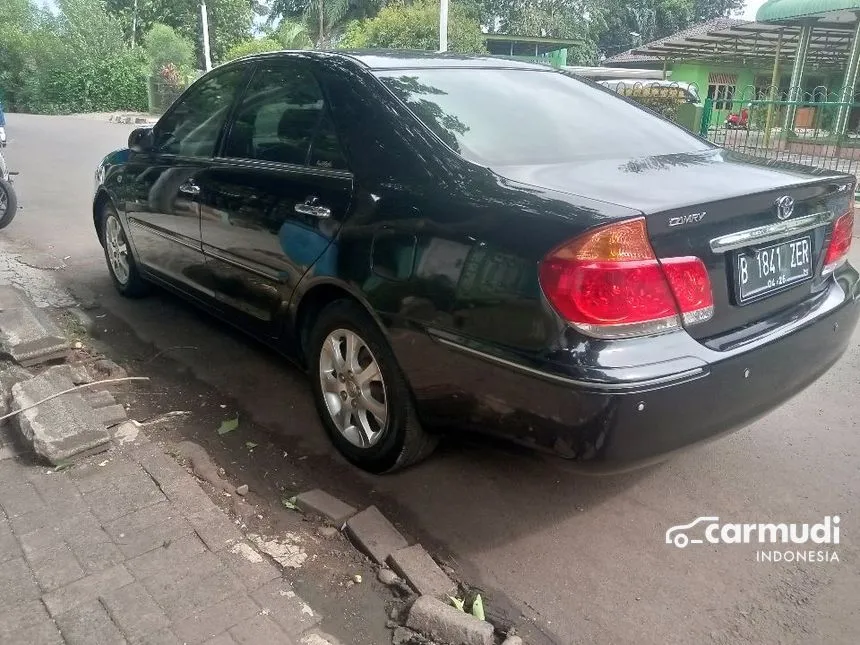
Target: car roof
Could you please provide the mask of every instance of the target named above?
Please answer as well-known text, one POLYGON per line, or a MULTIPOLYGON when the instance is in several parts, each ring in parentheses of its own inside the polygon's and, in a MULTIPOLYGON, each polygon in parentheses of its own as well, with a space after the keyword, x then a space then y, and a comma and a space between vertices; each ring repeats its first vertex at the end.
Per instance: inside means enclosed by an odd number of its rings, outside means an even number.
POLYGON ((418 50, 354 50, 320 51, 309 50, 274 52, 252 55, 240 60, 278 58, 286 54, 314 58, 348 58, 372 70, 410 69, 423 68, 477 68, 500 69, 518 69, 542 71, 552 71, 551 66, 525 62, 503 57, 494 57, 487 55, 473 55, 453 53, 442 53, 418 50))

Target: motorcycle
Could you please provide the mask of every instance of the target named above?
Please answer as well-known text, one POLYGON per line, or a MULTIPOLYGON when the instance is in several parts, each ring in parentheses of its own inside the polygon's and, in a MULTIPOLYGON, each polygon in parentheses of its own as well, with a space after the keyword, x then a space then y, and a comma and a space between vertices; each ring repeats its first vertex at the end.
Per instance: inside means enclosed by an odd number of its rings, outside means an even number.
POLYGON ((11 223, 17 213, 18 206, 17 201, 17 196, 13 187, 12 178, 16 173, 10 172, 2 153, 2 148, 6 146, 5 137, 0 142, 0 229, 3 229, 11 223))
POLYGON ((749 109, 745 107, 738 113, 731 113, 725 121, 725 125, 727 129, 738 129, 749 130, 749 109))

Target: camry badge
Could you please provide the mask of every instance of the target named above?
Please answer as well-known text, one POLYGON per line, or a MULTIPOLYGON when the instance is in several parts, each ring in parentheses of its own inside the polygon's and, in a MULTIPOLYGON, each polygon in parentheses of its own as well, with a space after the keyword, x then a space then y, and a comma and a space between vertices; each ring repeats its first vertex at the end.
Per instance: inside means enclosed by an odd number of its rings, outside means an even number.
POLYGON ((776 213, 779 220, 785 220, 791 217, 794 211, 794 207, 795 203, 793 198, 789 196, 784 196, 778 199, 775 202, 776 213))
POLYGON ((707 214, 706 210, 705 212, 694 213, 682 216, 672 217, 670 218, 668 223, 669 227, 674 227, 687 224, 701 222, 707 214))

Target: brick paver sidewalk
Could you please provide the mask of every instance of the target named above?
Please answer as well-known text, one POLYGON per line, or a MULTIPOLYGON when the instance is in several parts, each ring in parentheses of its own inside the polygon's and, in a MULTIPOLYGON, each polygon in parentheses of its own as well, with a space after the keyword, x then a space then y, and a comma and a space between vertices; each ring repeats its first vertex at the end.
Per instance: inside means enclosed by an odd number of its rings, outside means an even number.
POLYGON ((236 527, 183 468, 144 437, 143 444, 90 458, 61 473, 18 459, 0 461, 0 631, 0 643, 26 645, 143 643, 154 645, 186 643, 237 644, 325 645, 331 639, 313 629, 322 618, 294 593, 278 568, 252 548, 236 527))

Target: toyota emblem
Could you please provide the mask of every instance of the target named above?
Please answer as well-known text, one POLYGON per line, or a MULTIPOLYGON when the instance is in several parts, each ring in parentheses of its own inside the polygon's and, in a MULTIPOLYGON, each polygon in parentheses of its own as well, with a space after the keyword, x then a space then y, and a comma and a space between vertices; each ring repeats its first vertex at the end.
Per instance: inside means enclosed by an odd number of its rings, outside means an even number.
POLYGON ((776 200, 775 204, 777 216, 779 220, 785 220, 791 217, 793 213, 795 203, 793 198, 789 196, 784 196, 776 200))

